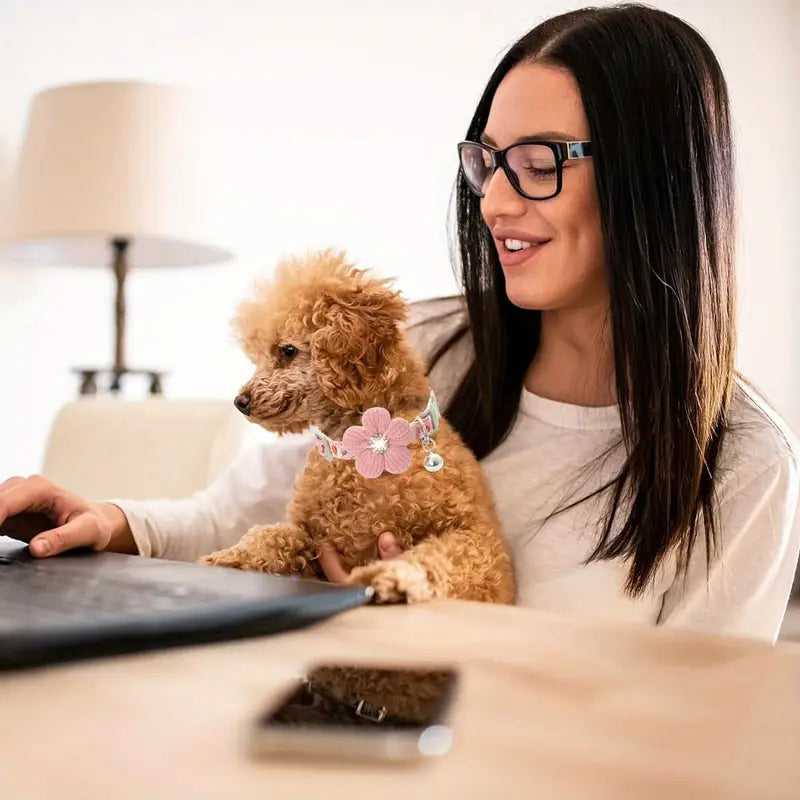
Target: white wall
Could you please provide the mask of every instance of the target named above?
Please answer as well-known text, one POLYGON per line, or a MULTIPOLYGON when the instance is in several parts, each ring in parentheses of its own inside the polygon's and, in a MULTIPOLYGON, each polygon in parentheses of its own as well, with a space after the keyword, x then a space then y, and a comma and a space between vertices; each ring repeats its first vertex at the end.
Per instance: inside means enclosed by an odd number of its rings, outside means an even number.
MULTIPOLYGON (((218 187, 224 243, 239 253, 234 264, 197 270, 134 273, 129 289, 129 363, 169 369, 168 394, 230 397, 248 369, 229 336, 227 318, 254 275, 268 269, 281 254, 329 244, 345 246, 359 262, 399 276, 399 284, 411 298, 453 291, 446 241, 446 213, 455 170, 455 142, 461 138, 484 83, 503 48, 544 17, 578 4, 547 0, 417 0, 413 2, 322 0, 280 3, 233 0, 1 0, 0 11, 0 197, 6 187, 31 94, 48 85, 81 80, 135 78, 190 85, 210 92, 218 106, 217 122, 230 141, 226 178, 218 187)), ((655 3, 690 20, 712 41, 729 78, 739 139, 742 199, 742 291, 740 364, 800 430, 800 327, 792 320, 799 297, 800 158, 796 143, 800 73, 795 37, 800 11, 796 1, 676 0, 655 3)), ((108 363, 111 349, 111 277, 103 271, 0 266, 0 477, 38 470, 47 429, 57 408, 77 392, 71 365, 108 363)))

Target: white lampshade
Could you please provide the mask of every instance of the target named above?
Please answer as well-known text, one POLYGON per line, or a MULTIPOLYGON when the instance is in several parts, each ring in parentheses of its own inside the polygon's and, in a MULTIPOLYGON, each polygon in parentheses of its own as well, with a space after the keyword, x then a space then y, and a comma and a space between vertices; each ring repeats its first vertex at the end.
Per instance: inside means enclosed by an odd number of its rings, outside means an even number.
POLYGON ((218 154, 209 152, 210 121, 198 96, 188 90, 141 82, 104 82, 64 85, 36 94, 31 107, 10 205, 10 217, 3 231, 6 258, 17 262, 57 265, 110 265, 110 238, 129 239, 128 261, 131 267, 195 265, 227 260, 232 255, 214 242, 219 215, 210 167, 218 154))

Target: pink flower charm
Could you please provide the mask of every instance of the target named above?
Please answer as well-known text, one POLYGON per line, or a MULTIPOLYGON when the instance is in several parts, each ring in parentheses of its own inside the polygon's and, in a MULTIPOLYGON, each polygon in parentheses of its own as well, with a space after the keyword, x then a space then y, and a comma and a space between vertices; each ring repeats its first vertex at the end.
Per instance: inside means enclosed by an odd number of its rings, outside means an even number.
POLYGON ((347 451, 354 457, 356 469, 362 476, 369 478, 377 478, 385 471, 394 474, 402 473, 410 467, 412 459, 411 452, 408 448, 415 438, 411 425, 405 420, 400 418, 391 419, 389 412, 384 408, 377 407, 367 410, 362 417, 362 426, 352 426, 345 431, 342 442, 347 451))

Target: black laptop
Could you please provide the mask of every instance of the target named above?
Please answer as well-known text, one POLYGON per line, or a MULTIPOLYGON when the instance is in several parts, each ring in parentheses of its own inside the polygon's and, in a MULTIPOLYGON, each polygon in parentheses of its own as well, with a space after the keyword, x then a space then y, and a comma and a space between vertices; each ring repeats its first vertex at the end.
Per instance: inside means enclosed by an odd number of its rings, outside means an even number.
POLYGON ((47 559, 33 559, 24 543, 0 535, 0 671, 78 659, 261 635, 301 627, 369 601, 372 589, 191 564, 111 553, 73 552, 47 559))

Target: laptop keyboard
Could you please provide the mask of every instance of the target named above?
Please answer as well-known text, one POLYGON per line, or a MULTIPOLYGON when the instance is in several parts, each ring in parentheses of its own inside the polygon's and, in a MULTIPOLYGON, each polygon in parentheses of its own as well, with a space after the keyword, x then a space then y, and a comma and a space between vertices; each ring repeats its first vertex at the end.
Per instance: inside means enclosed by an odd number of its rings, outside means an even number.
POLYGON ((53 559, 33 559, 23 544, 0 537, 0 672, 82 659, 272 634, 306 626, 368 602, 371 596, 364 587, 333 586, 324 583, 167 561, 159 561, 112 553, 73 552, 53 559))
POLYGON ((166 612, 201 607, 208 603, 219 604, 225 595, 195 586, 143 582, 141 577, 128 581, 118 575, 105 576, 101 579, 87 578, 85 574, 70 575, 67 571, 61 569, 56 577, 45 561, 41 564, 28 561, 23 563, 7 561, 0 565, 0 630, 14 628, 35 621, 53 623, 72 623, 89 618, 93 621, 101 621, 105 618, 119 619, 120 615, 137 617, 162 615, 166 612), (4 580, 13 569, 16 573, 12 580, 4 580))

